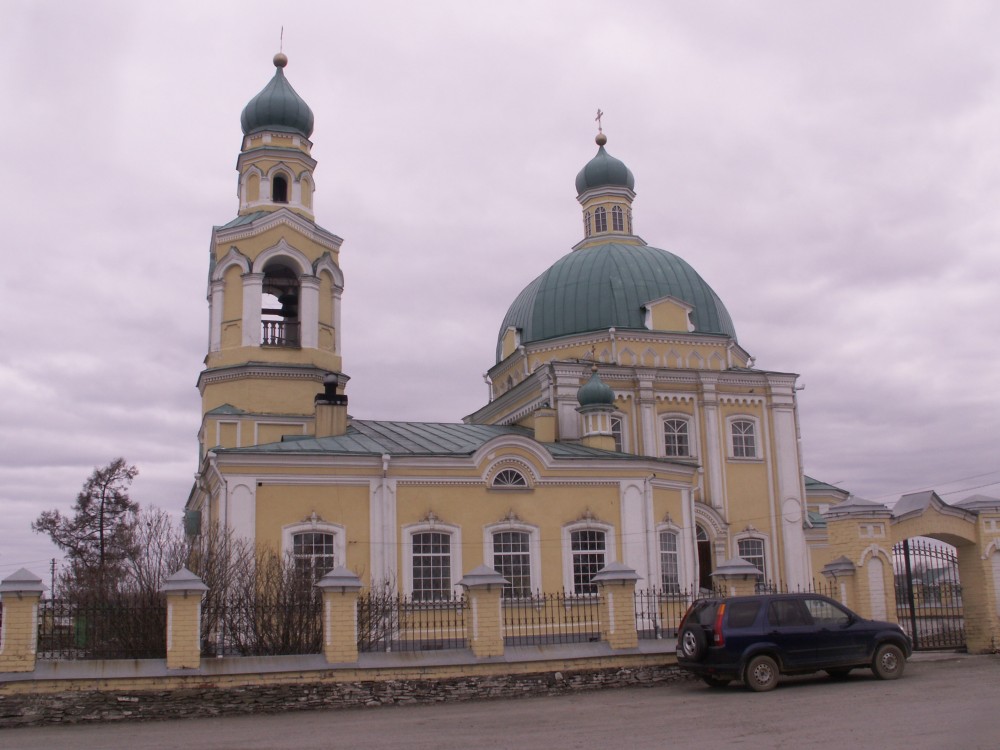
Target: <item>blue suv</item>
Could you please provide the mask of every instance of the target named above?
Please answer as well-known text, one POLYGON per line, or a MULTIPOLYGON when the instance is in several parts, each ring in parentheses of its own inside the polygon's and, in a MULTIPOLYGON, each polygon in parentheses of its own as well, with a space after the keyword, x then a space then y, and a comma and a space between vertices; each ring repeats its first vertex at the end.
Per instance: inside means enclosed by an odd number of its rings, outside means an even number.
POLYGON ((828 597, 812 594, 763 594, 754 596, 698 599, 690 606, 678 631, 677 662, 681 668, 699 675, 710 687, 721 687, 736 679, 742 679, 753 691, 766 691, 775 688, 780 674, 804 674, 824 670, 833 678, 843 678, 854 668, 870 668, 879 679, 895 679, 901 676, 912 649, 910 640, 897 624, 865 619, 828 597))

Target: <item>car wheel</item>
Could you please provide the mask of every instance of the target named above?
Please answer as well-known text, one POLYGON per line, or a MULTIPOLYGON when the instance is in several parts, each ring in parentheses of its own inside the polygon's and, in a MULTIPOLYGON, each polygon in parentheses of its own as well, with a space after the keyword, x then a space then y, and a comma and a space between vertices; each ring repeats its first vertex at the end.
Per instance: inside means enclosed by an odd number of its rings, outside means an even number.
POLYGON ((829 677, 835 680, 843 680, 847 678, 851 672, 851 668, 834 668, 825 670, 829 677))
POLYGON ((678 647, 681 654, 684 658, 694 661, 699 661, 703 659, 707 651, 707 637, 704 630, 701 626, 694 624, 688 624, 682 629, 678 637, 678 647))
POLYGON ((877 678, 885 680, 897 679, 902 676, 905 664, 905 657, 903 652, 899 647, 892 644, 883 644, 876 649, 871 669, 877 678))
POLYGON ((703 675, 701 678, 705 684, 712 688, 725 688, 731 681, 730 679, 718 677, 710 675, 703 675))
POLYGON ((747 665, 745 672, 745 683, 752 691, 761 692, 772 690, 776 687, 779 676, 779 669, 774 659, 765 655, 759 655, 751 659, 747 665))

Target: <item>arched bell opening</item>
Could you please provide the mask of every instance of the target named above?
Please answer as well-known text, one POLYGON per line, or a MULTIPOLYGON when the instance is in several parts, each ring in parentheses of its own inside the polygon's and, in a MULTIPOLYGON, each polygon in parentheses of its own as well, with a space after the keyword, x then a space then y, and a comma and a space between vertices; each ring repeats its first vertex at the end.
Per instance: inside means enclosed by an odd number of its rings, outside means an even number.
POLYGON ((300 346, 300 321, 299 317, 300 283, 298 276, 294 270, 280 261, 273 261, 265 267, 262 288, 262 306, 261 313, 262 333, 261 342, 263 346, 296 347, 300 346))
POLYGON ((272 179, 272 200, 276 203, 288 203, 289 199, 289 185, 287 177, 282 174, 277 174, 272 179))

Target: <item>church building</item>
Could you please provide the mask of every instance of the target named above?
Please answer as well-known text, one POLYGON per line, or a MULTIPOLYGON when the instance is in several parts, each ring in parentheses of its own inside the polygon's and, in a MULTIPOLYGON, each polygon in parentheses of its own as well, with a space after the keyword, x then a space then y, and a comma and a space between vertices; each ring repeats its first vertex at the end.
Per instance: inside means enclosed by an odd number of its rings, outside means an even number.
POLYGON ((273 79, 243 109, 236 217, 212 231, 208 294, 208 352, 198 385, 202 400, 199 471, 186 507, 189 530, 202 533, 212 524, 293 557, 303 571, 317 577, 340 564, 355 572, 366 585, 390 585, 422 602, 455 594, 462 576, 485 563, 507 578, 504 596, 519 597, 538 591, 595 592, 594 574, 615 560, 637 571, 640 586, 675 593, 712 585, 712 572, 736 556, 757 566, 761 579, 793 587, 807 587, 814 573, 809 548, 816 514, 807 503, 807 485, 838 500, 842 491, 803 476, 794 374, 760 369, 739 342, 733 322, 720 297, 685 260, 640 238, 641 213, 634 212, 635 179, 630 169, 607 151, 605 134, 597 134, 597 151, 575 178, 583 227, 566 227, 568 252, 519 293, 499 322, 489 402, 460 422, 422 423, 352 419, 349 408, 347 365, 341 355, 343 273, 340 267, 341 238, 316 223, 313 206, 316 162, 311 156, 314 114, 285 78, 286 56, 277 54, 273 79))

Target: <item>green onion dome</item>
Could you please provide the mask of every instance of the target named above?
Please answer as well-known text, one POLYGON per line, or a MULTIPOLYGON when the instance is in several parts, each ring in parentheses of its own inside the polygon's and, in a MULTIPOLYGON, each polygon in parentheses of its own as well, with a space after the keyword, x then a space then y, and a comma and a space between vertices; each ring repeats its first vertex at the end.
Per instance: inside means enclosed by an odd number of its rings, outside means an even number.
POLYGON ((275 74, 269 83, 245 107, 241 116, 241 124, 244 135, 262 131, 271 131, 297 133, 309 139, 313 131, 314 116, 310 108, 296 92, 284 76, 283 69, 287 64, 287 57, 281 53, 274 56, 275 74))

